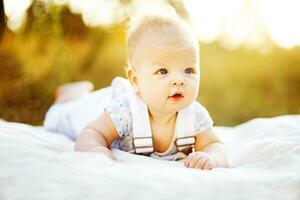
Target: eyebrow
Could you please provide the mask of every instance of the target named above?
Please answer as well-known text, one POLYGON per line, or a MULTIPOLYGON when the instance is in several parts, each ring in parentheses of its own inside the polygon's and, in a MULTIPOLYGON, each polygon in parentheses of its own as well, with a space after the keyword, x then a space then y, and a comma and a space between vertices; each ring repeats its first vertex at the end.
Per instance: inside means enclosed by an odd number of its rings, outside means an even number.
MULTIPOLYGON (((165 68, 169 66, 165 64, 160 62, 153 62, 152 65, 152 67, 157 68, 161 68, 161 67, 165 68)), ((197 63, 189 63, 191 64, 183 65, 181 66, 185 67, 189 67, 197 69, 198 67, 197 68, 197 63)))
POLYGON ((152 71, 156 72, 158 69, 164 68, 168 68, 166 67, 168 66, 160 62, 153 62, 152 65, 152 69, 151 67, 152 71))
POLYGON ((164 65, 160 62, 156 61, 152 63, 152 66, 157 66, 160 65, 158 66, 162 65, 164 65))

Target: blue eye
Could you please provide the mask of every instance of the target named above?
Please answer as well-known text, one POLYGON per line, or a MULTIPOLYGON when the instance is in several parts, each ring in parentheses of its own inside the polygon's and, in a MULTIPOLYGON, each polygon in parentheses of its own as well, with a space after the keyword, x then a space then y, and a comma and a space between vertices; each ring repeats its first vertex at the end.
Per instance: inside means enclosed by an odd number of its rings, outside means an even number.
POLYGON ((168 73, 167 69, 163 68, 161 69, 159 69, 158 72, 160 74, 167 74, 168 73))
POLYGON ((185 73, 189 74, 194 73, 194 69, 192 68, 187 68, 186 70, 185 68, 185 73))

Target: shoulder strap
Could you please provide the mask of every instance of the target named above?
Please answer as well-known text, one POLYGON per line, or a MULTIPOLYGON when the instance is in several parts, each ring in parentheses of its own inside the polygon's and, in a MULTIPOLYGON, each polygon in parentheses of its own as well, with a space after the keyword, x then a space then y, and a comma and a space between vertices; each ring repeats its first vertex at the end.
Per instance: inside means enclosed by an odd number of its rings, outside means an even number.
POLYGON ((129 96, 129 101, 131 105, 132 116, 133 126, 133 144, 136 153, 150 153, 154 151, 153 143, 152 134, 149 117, 147 106, 140 98, 139 96, 134 93, 136 92, 132 92, 129 96))
POLYGON ((195 107, 193 102, 191 105, 186 108, 179 111, 178 114, 176 122, 176 129, 175 131, 177 139, 176 138, 175 145, 176 145, 178 150, 182 150, 188 146, 192 146, 194 145, 196 140, 195 135, 196 134, 194 129, 195 125, 195 107))
POLYGON ((132 116, 133 134, 132 143, 136 154, 137 153, 150 153, 154 151, 150 122, 148 112, 147 106, 142 100, 136 93, 128 80, 120 77, 114 79, 112 84, 113 88, 113 97, 116 96, 122 92, 126 92, 129 102, 129 104, 132 116))

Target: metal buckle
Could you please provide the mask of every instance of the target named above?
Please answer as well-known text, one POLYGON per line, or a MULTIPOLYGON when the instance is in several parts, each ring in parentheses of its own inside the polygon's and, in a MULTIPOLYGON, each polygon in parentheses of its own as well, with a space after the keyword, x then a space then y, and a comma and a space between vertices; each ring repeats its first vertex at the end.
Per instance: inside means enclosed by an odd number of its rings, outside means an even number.
POLYGON ((135 153, 138 154, 140 153, 137 153, 136 149, 151 148, 152 148, 152 151, 144 152, 147 153, 153 153, 154 151, 153 142, 153 138, 151 137, 136 137, 134 138, 133 136, 132 140, 132 144, 134 148, 135 153), (150 146, 142 146, 136 147, 135 144, 135 140, 139 140, 140 139, 151 139, 152 143, 152 145, 150 146))
POLYGON ((184 137, 178 138, 176 139, 175 142, 177 149, 179 149, 179 147, 190 146, 194 146, 194 145, 196 141, 196 136, 186 136, 188 137, 184 137), (193 142, 185 144, 183 144, 179 145, 178 142, 178 141, 183 139, 187 139, 188 138, 193 138, 194 139, 193 142))

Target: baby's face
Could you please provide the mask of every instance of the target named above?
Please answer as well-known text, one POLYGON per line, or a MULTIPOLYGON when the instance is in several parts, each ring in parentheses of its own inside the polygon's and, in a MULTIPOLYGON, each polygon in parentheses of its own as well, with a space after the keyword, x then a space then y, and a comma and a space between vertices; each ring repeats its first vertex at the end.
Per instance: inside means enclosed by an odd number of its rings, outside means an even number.
POLYGON ((188 47, 177 48, 165 47, 148 48, 140 51, 139 56, 144 59, 140 59, 139 65, 136 70, 136 76, 138 81, 137 88, 140 96, 148 106, 148 107, 161 112, 175 112, 188 106, 196 99, 198 95, 200 74, 198 56, 198 52, 192 45, 188 47))

